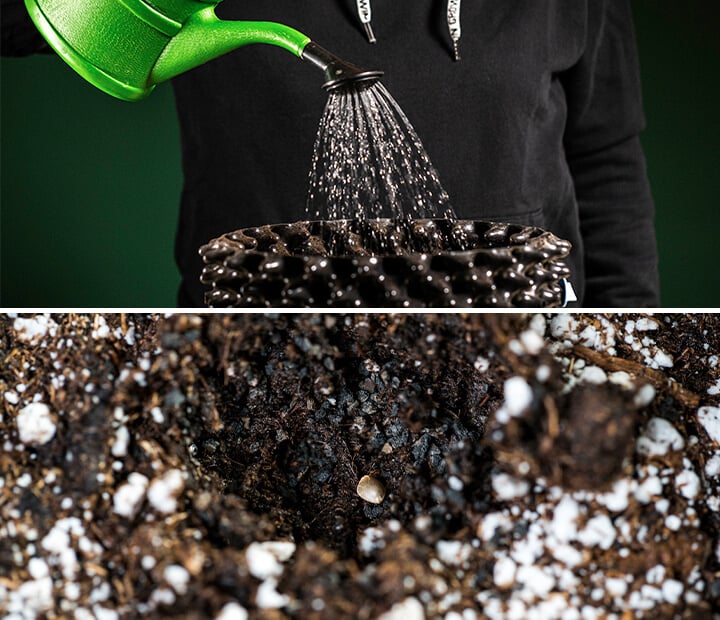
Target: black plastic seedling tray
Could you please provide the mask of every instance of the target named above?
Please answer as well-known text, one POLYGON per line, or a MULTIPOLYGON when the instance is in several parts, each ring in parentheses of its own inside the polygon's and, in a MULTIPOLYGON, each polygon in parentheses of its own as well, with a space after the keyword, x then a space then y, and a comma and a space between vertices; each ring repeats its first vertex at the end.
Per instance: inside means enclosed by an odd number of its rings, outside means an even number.
POLYGON ((565 304, 565 281, 570 272, 564 261, 571 249, 571 244, 540 228, 472 220, 434 219, 402 220, 378 219, 374 220, 338 220, 299 222, 243 229, 220 236, 202 247, 200 253, 205 265, 200 281, 209 287, 204 301, 211 307, 458 307, 557 307, 565 304))

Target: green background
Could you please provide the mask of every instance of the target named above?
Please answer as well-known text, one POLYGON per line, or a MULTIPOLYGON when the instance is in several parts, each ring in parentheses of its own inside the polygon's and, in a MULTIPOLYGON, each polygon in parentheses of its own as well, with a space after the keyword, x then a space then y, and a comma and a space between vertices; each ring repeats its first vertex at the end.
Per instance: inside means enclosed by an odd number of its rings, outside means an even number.
MULTIPOLYGON (((122 103, 90 87, 56 57, 2 58, 2 127, 0 230, 0 306, 9 307, 173 307, 179 278, 173 259, 173 240, 182 183, 178 128, 171 87, 162 84, 147 100, 134 104, 122 103)), ((656 205, 663 307, 720 307, 719 247, 720 154, 718 8, 720 3, 689 0, 681 2, 633 1, 641 61, 645 104, 648 126, 643 138, 656 205)))

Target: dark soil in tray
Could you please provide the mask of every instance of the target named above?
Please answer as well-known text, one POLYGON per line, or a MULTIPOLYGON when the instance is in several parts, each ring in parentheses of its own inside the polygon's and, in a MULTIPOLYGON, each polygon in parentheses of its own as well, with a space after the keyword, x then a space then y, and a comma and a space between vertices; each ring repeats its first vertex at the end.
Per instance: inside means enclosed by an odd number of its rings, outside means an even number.
POLYGON ((720 319, 712 315, 310 315, 100 315, 4 316, 0 321, 2 417, 0 421, 0 615, 13 619, 41 617, 314 618, 710 618, 720 599, 720 319))

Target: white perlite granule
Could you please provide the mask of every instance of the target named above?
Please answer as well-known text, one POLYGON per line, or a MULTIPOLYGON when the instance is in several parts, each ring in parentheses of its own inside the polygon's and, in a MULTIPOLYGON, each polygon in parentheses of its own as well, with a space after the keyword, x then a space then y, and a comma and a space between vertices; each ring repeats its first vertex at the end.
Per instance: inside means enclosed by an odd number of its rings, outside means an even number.
POLYGON ((408 597, 402 601, 393 605, 390 610, 380 615, 377 620, 425 620, 424 608, 420 602, 415 597, 408 597))
POLYGON ((504 387, 505 407, 511 416, 518 416, 532 403, 533 395, 532 389, 526 381, 521 377, 513 377, 504 382, 504 387))
POLYGON ((551 375, 551 371, 550 367, 544 364, 538 366, 536 373, 536 379, 542 383, 544 383, 549 379, 551 375))
POLYGON ((616 531, 610 518, 606 515, 599 515, 590 519, 583 530, 578 533, 577 539, 586 547, 598 546, 602 549, 607 550, 613 545, 616 535, 616 531))
POLYGON ((712 440, 720 444, 720 407, 704 406, 698 410, 697 418, 705 430, 712 440))
POLYGON ((551 319, 550 326, 550 332, 553 337, 560 339, 565 339, 569 340, 576 339, 575 331, 578 327, 578 323, 571 314, 558 314, 551 319))
POLYGON ((596 366, 589 366, 584 368, 580 376, 580 380, 586 383, 599 384, 597 385, 607 382, 608 378, 605 372, 600 368, 596 366))
POLYGON ((653 331, 659 329, 659 324, 654 319, 646 318, 639 318, 635 323, 635 328, 639 331, 653 331))
POLYGON ((104 339, 108 338, 111 334, 110 330, 106 322, 105 318, 101 315, 96 315, 95 320, 95 327, 92 332, 91 335, 93 339, 104 339))
POLYGON ((627 591, 627 584, 624 579, 618 578, 608 577, 605 582, 605 589, 611 596, 616 597, 620 597, 624 596, 627 591))
POLYGON ((362 531, 358 544, 359 548, 364 555, 370 555, 376 549, 384 548, 385 544, 383 531, 379 528, 375 527, 369 527, 362 531))
POLYGON ((580 513, 579 507, 576 501, 568 495, 565 495, 555 508, 552 520, 552 532, 556 539, 561 542, 568 542, 576 538, 577 530, 577 523, 580 513))
POLYGON ((494 513, 489 513, 484 516, 479 527, 479 534, 484 542, 490 541, 497 531, 504 532, 509 532, 513 526, 513 521, 511 517, 504 512, 492 512, 494 513))
POLYGON ((114 512, 128 518, 132 518, 135 514, 144 500, 148 484, 148 478, 140 473, 134 472, 128 476, 127 482, 119 487, 114 493, 113 500, 114 512))
POLYGON ((281 563, 289 560, 295 552, 296 547, 294 543, 287 541, 269 541, 260 543, 256 542, 252 543, 246 548, 246 560, 249 572, 258 579, 265 580, 271 577, 279 577, 283 572, 283 567, 281 563))
POLYGON ((670 368, 673 367, 673 358, 663 351, 658 349, 652 359, 660 367, 670 368))
POLYGON ((647 583, 652 584, 657 584, 662 583, 665 577, 666 571, 665 567, 660 564, 650 568, 646 573, 646 579, 647 583))
POLYGON ((630 495, 634 487, 629 480, 625 478, 621 478, 613 484, 611 491, 597 495, 597 499, 598 503, 604 506, 612 512, 619 512, 623 511, 628 507, 630 495))
POLYGON ((719 395, 720 393, 720 380, 719 378, 716 382, 707 389, 707 393, 710 395, 719 395))
POLYGON ((85 531, 81 521, 75 517, 67 517, 57 521, 41 541, 40 546, 52 555, 55 563, 59 566, 64 577, 69 580, 74 580, 77 572, 80 567, 73 541, 84 535, 85 531))
POLYGON ((54 436, 56 432, 56 426, 49 408, 47 405, 41 402, 33 402, 21 409, 16 418, 19 440, 26 445, 35 444, 42 445, 48 443, 54 436))
POLYGON ((118 612, 114 610, 102 607, 98 605, 93 605, 93 616, 94 620, 118 620, 119 616, 118 612))
POLYGON ((670 450, 681 450, 684 446, 684 440, 682 436, 671 423, 662 418, 654 417, 648 423, 644 429, 636 444, 636 449, 638 453, 650 456, 661 456, 666 454, 670 450))
POLYGON ((641 408, 645 407, 651 403, 654 399, 656 394, 655 388, 650 384, 645 384, 639 388, 633 399, 634 404, 638 407, 641 408))
POLYGON ((247 610, 239 604, 235 602, 231 602, 226 604, 215 618, 215 620, 247 620, 248 616, 247 610))
POLYGON ((441 540, 436 543, 436 552, 439 558, 444 564, 457 566, 461 565, 469 559, 472 549, 469 545, 460 541, 448 540, 441 540))
POLYGON ((493 579, 496 586, 500 588, 508 588, 514 584, 517 567, 514 561, 508 557, 502 557, 496 561, 493 571, 493 579))
POLYGON ((541 314, 535 314, 532 318, 529 324, 529 328, 536 332, 540 336, 544 337, 547 327, 547 322, 545 316, 541 314))
POLYGON ((676 487, 685 498, 694 499, 700 493, 701 485, 699 478, 695 472, 691 469, 691 465, 690 465, 675 477, 675 483, 676 487))
POLYGON ((682 520, 676 515, 668 515, 665 519, 664 523, 666 527, 672 531, 678 531, 682 525, 682 520))
POLYGON ((10 591, 6 609, 17 618, 33 618, 46 612, 51 610, 54 605, 53 588, 53 582, 50 576, 39 578, 23 582, 15 591, 10 591))
POLYGON ((164 416, 160 407, 154 407, 150 412, 154 422, 158 424, 162 424, 164 421, 164 416))
POLYGON ((490 366, 490 361, 486 358, 478 355, 474 362, 474 368, 480 372, 486 372, 490 366))
POLYGON ((542 350, 544 346, 544 338, 534 330, 528 330, 521 333, 519 337, 519 341, 526 352, 535 355, 539 354, 542 350))
POLYGON ((51 318, 45 315, 39 315, 29 318, 16 318, 13 325, 19 340, 32 344, 37 344, 46 336, 49 331, 52 336, 56 332, 57 325, 51 318))
POLYGON ((506 473, 499 473, 492 476, 492 486, 499 499, 504 500, 509 500, 526 495, 529 490, 529 484, 527 481, 517 478, 506 473))
POLYGON ((184 480, 182 472, 177 469, 171 469, 161 477, 153 481, 148 490, 148 500, 154 509, 164 514, 169 514, 174 512, 177 507, 177 498, 184 489, 184 480))
POLYGON ((287 605, 290 601, 289 597, 278 592, 276 588, 278 584, 275 578, 268 578, 259 585, 256 594, 256 605, 262 609, 278 609, 287 605))
POLYGON ((36 580, 41 579, 49 575, 49 569, 47 564, 44 559, 35 557, 29 559, 28 566, 28 571, 32 578, 36 580))
POLYGON ((178 595, 182 595, 186 593, 188 584, 190 580, 190 575, 186 569, 182 566, 177 564, 173 564, 165 567, 163 574, 165 580, 173 589, 178 595))
POLYGON ((612 383, 620 386, 626 389, 631 389, 635 386, 631 376, 627 372, 623 371, 616 371, 608 374, 608 380, 612 383))
POLYGON ((504 386, 504 404, 497 410, 496 415, 497 420, 502 424, 507 424, 511 417, 518 417, 531 405, 533 398, 533 390, 523 377, 516 376, 505 381, 504 386))
POLYGON ((116 457, 124 457, 127 455, 127 451, 130 440, 130 435, 127 427, 123 425, 118 428, 115 436, 115 440, 111 449, 111 453, 116 457))
POLYGON ((546 597, 556 584, 555 579, 549 572, 540 567, 532 565, 524 565, 517 568, 516 581, 523 584, 526 590, 535 595, 536 597, 541 599, 546 597))
POLYGON ((661 589, 664 600, 673 605, 678 603, 681 595, 684 589, 684 585, 679 581, 672 579, 667 579, 662 583, 661 589))
POLYGON ((705 474, 709 477, 715 477, 720 475, 720 454, 716 454, 705 463, 705 474))
POLYGON ((649 503, 654 497, 662 495, 663 486, 661 480, 656 476, 650 476, 644 480, 641 484, 639 484, 635 490, 635 496, 638 501, 645 504, 649 503))

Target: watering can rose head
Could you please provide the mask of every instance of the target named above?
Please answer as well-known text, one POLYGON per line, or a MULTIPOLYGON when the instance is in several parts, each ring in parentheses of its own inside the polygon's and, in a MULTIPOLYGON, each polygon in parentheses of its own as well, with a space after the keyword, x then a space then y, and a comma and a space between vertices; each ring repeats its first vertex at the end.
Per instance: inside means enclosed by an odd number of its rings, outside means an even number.
POLYGON ((152 4, 144 0, 65 0, 24 0, 29 14, 45 39, 68 64, 92 84, 107 93, 124 100, 135 101, 148 95, 156 85, 242 46, 255 43, 275 45, 311 62, 325 72, 327 88, 334 88, 348 81, 378 79, 383 73, 367 71, 346 63, 314 43, 304 34, 288 26, 274 22, 232 21, 219 20, 214 11, 220 0, 153 0, 152 4))

